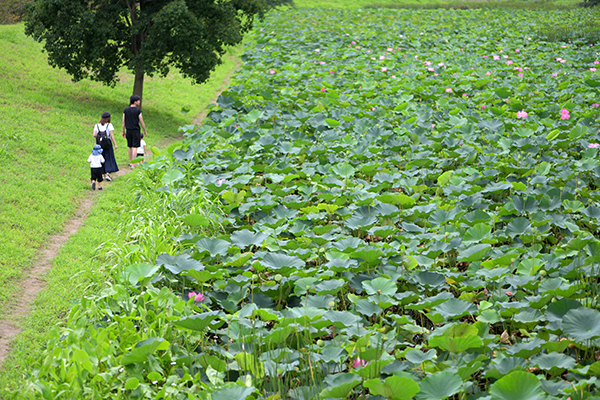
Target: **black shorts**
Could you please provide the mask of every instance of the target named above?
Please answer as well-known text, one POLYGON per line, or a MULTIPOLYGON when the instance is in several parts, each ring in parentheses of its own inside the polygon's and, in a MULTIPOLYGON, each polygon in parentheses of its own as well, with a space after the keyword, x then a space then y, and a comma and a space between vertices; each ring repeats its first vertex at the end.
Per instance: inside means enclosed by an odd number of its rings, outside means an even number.
POLYGON ((103 173, 103 168, 91 168, 91 181, 103 182, 103 177, 102 175, 103 173))
POLYGON ((127 130, 126 132, 127 146, 129 148, 136 148, 140 147, 141 139, 141 133, 140 131, 134 132, 127 130))

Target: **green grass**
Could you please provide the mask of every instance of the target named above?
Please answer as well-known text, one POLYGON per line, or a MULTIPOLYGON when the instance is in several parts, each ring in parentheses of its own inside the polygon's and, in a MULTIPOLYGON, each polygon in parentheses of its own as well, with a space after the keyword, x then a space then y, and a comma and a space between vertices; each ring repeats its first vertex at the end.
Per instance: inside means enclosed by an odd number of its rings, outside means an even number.
MULTIPOLYGON (((76 209, 78 200, 89 188, 89 166, 86 160, 94 143, 91 133, 102 112, 110 111, 117 133, 121 132, 120 119, 132 90, 133 76, 127 72, 123 72, 120 83, 113 89, 91 81, 73 83, 65 72, 50 67, 40 45, 24 35, 22 24, 8 26, 0 26, 0 51, 3 55, 0 65, 0 126, 0 226, 0 285, 4 290, 0 292, 0 318, 4 312, 6 304, 15 294, 15 286, 46 242, 48 235, 59 232, 76 209)), ((149 135, 146 139, 149 146, 159 146, 180 136, 178 127, 189 123, 202 111, 219 87, 224 74, 235 66, 234 55, 229 54, 223 67, 214 77, 213 87, 193 85, 176 72, 165 78, 148 78, 145 83, 143 113, 149 135), (190 109, 188 113, 183 113, 182 108, 190 109)), ((126 142, 117 134, 117 162, 121 168, 126 167, 126 142)))
MULTIPOLYGON (((59 233, 76 210, 83 196, 90 191, 88 156, 94 143, 91 133, 102 112, 108 111, 112 114, 116 132, 120 132, 120 119, 132 89, 132 75, 124 71, 120 82, 114 89, 89 81, 73 83, 65 72, 50 67, 40 45, 24 35, 22 24, 0 27, 0 52, 4 55, 0 67, 0 125, 0 211, 0 287, 0 318, 6 315, 7 306, 17 300, 19 284, 52 234, 59 233)), ((129 177, 122 177, 105 186, 108 190, 96 194, 96 204, 84 225, 61 249, 47 278, 48 286, 36 298, 32 313, 20 322, 24 330, 14 342, 14 350, 0 372, 0 386, 17 388, 20 377, 27 371, 25 359, 39 351, 48 328, 58 325, 72 304, 95 288, 94 281, 104 279, 103 275, 94 272, 103 263, 95 257, 97 248, 103 241, 118 240, 114 235, 122 207, 130 192, 129 177)), ((236 68, 240 49, 233 49, 226 57, 209 82, 203 85, 193 85, 176 72, 165 78, 148 78, 145 83, 143 113, 149 135, 146 139, 149 146, 165 146, 180 137, 179 127, 190 123, 214 98, 229 73, 236 68), (182 108, 190 109, 186 114, 182 108)), ((117 159, 120 168, 127 167, 126 142, 120 135, 116 138, 118 146, 117 159)))

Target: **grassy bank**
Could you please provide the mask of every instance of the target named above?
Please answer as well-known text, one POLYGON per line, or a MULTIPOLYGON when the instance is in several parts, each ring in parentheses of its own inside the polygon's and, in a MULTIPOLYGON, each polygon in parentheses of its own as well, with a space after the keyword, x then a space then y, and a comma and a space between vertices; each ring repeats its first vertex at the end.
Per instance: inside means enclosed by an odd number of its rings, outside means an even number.
MULTIPOLYGON (((0 284, 4 289, 0 295, 0 318, 4 313, 6 304, 13 298, 15 285, 34 261, 38 250, 44 246, 49 235, 60 231, 77 206, 78 199, 88 190, 89 167, 86 161, 94 141, 91 133, 102 112, 108 111, 112 114, 116 132, 120 132, 120 118, 132 89, 132 76, 125 71, 120 82, 114 89, 89 81, 73 83, 65 72, 50 67, 40 45, 24 35, 22 24, 0 27, 0 52, 4 55, 0 66, 0 102, 3 111, 0 117, 0 216, 0 284)), ((145 85, 144 106, 144 118, 149 131, 148 145, 159 145, 178 136, 178 127, 189 123, 203 109, 218 87, 222 72, 215 75, 213 86, 194 86, 177 73, 163 79, 148 78, 145 85), (190 111, 183 114, 182 108, 190 111)), ((121 168, 126 166, 126 144, 124 139, 117 136, 117 162, 121 168)), ((231 56, 222 71, 235 67, 231 56)))
MULTIPOLYGON (((120 133, 120 117, 132 89, 132 76, 124 72, 120 83, 113 89, 88 81, 73 83, 65 72, 50 67, 40 45, 24 35, 22 24, 0 26, 0 51, 4 55, 0 67, 0 102, 3 111, 0 116, 0 198, 0 284, 3 289, 0 295, 0 318, 4 317, 9 306, 19 301, 17 294, 19 284, 46 244, 50 235, 61 232, 65 223, 76 211, 81 200, 89 191, 89 166, 86 161, 94 141, 91 133, 102 112, 110 111, 116 130, 120 133)), ((113 236, 122 205, 129 196, 128 177, 122 177, 106 186, 108 190, 97 192, 96 203, 85 224, 60 251, 47 278, 48 287, 37 296, 32 314, 21 322, 24 331, 13 344, 15 349, 0 372, 0 387, 17 388, 23 371, 25 359, 40 349, 46 331, 64 316, 72 304, 92 289, 94 280, 104 278, 93 272, 102 262, 96 257, 98 246, 104 241, 119 239, 113 236)), ((145 83, 144 116, 149 135, 148 145, 162 147, 180 137, 179 127, 190 123, 212 101, 230 72, 236 68, 239 50, 232 50, 209 82, 201 86, 193 85, 177 73, 164 78, 148 78, 145 83)), ((118 135, 117 164, 126 168, 126 141, 118 135)))

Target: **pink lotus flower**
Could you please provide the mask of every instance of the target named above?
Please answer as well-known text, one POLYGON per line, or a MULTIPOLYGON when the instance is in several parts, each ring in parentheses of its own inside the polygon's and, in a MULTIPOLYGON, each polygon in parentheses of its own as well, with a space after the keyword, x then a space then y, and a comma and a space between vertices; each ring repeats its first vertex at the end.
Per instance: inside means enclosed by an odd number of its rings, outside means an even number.
POLYGON ((600 143, 589 143, 588 146, 588 148, 600 148, 600 143))
POLYGON ((596 72, 596 68, 592 67, 591 66, 590 71, 595 72, 596 72))
POLYGON ((488 76, 492 75, 491 74, 490 71, 487 71, 485 75, 488 76))
POLYGON ((321 61, 320 60, 320 65, 325 65, 326 63, 327 62, 321 61))
POLYGON ((508 65, 510 65, 514 62, 510 60, 506 61, 507 66, 508 65))
POLYGON ((391 48, 387 48, 386 51, 391 52, 395 51, 391 48))
POLYGON ((226 179, 219 179, 216 183, 217 186, 219 186, 224 182, 226 182, 226 179))
POLYGON ((274 70, 270 70, 269 72, 270 74, 274 74, 277 72, 274 70))
POLYGON ((386 72, 388 70, 387 67, 381 67, 381 72, 386 72))
POLYGON ((553 77, 557 77, 558 74, 556 73, 552 73, 552 74, 553 77))
POLYGON ((434 68, 430 67, 429 67, 426 69, 430 72, 434 72, 436 70, 434 68))
POLYGON ((493 60, 498 60, 501 58, 497 55, 494 55, 493 58, 493 60))
POLYGON ((515 52, 520 52, 520 49, 517 48, 516 50, 515 48, 515 52))
POLYGON ((514 294, 512 292, 508 292, 508 291, 504 293, 508 296, 512 296, 514 294))
POLYGON ((481 105, 481 108, 484 109, 487 107, 485 105, 481 105))
POLYGON ((201 293, 191 292, 187 294, 190 300, 191 299, 193 298, 195 302, 202 302, 205 298, 205 296, 201 293))
POLYGON ((383 56, 379 56, 380 61, 381 60, 385 60, 385 56, 381 55, 383 56))
POLYGON ((561 114, 561 119, 564 120, 571 118, 569 117, 571 116, 567 113, 568 114, 561 114))
POLYGON ((599 61, 594 61, 595 66, 596 65, 600 63, 599 61))
POLYGON ((526 118, 528 115, 526 111, 518 111, 517 114, 517 118, 526 118))
POLYGON ((454 91, 450 88, 448 88, 444 91, 447 93, 451 93, 454 91))
POLYGON ((591 105, 592 107, 596 108, 600 107, 600 104, 596 103, 595 103, 591 105))
POLYGON ((519 77, 523 77, 523 74, 521 73, 518 74, 519 77))
POLYGON ((352 41, 351 44, 354 45, 357 43, 354 41, 352 41))
POLYGON ((370 363, 368 362, 367 362, 363 359, 357 358, 353 360, 351 367, 353 368, 364 367, 370 363))
POLYGON ((429 66, 433 63, 432 62, 428 61, 425 61, 425 65, 429 66))
POLYGON ((322 88, 321 90, 322 92, 326 92, 326 88, 322 88))
POLYGON ((320 48, 319 50, 318 48, 314 50, 315 52, 319 53, 320 52, 320 48))

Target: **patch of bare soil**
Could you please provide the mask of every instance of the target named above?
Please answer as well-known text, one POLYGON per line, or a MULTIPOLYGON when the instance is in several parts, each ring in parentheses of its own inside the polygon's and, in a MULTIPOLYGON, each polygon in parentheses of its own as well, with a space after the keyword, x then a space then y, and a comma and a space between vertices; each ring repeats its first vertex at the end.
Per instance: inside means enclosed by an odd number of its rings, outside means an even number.
MULTIPOLYGON (((71 236, 76 233, 83 224, 93 205, 97 196, 103 192, 97 191, 90 191, 82 199, 74 216, 66 223, 63 232, 50 236, 48 240, 48 246, 40 251, 39 258, 27 272, 27 276, 19 285, 18 293, 15 297, 17 301, 7 305, 8 309, 4 318, 0 320, 0 368, 11 350, 10 343, 21 331, 20 323, 29 313, 32 307, 34 298, 38 292, 45 288, 46 284, 44 278, 51 268, 53 261, 63 244, 67 242, 71 236)), ((231 75, 228 75, 214 97, 214 101, 229 86, 231 75)), ((198 125, 202 123, 208 112, 206 109, 194 119, 193 123, 198 125)), ((115 178, 126 174, 132 169, 125 165, 116 173, 111 175, 115 178)), ((236 69, 241 65, 238 59, 236 69)))

